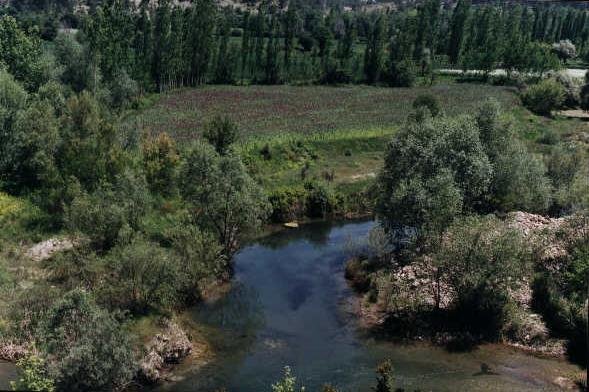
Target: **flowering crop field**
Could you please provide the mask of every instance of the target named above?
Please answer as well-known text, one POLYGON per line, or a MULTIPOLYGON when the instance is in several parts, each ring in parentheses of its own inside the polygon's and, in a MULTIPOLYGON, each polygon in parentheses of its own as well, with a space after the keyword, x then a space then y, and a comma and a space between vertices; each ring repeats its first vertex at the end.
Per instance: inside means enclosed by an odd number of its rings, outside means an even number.
POLYGON ((123 123, 123 127, 132 127, 151 134, 166 132, 180 141, 187 141, 199 136, 204 125, 216 115, 228 116, 238 124, 243 140, 255 136, 272 136, 283 134, 309 134, 342 130, 385 129, 400 125, 411 111, 412 102, 418 95, 429 92, 437 96, 444 110, 449 114, 463 113, 473 110, 486 98, 493 97, 500 101, 506 108, 512 107, 519 99, 509 88, 485 85, 467 84, 438 84, 433 87, 395 88, 364 86, 331 87, 323 86, 205 86, 195 89, 185 89, 161 95, 154 105, 126 118, 123 123))

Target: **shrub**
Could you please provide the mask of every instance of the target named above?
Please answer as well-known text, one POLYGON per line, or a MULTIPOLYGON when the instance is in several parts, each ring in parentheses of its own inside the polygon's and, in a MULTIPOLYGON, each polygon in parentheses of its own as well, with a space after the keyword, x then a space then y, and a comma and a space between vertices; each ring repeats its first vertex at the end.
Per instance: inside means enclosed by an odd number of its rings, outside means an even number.
POLYGON ((150 309, 169 309, 183 302, 179 294, 187 284, 187 278, 184 274, 184 267, 173 256, 169 251, 136 235, 127 243, 118 245, 108 256, 108 263, 111 273, 106 285, 97 288, 100 300, 112 307, 119 307, 123 309, 130 309, 136 313, 142 313, 150 309))
POLYGON ((132 380, 136 368, 135 361, 130 341, 126 333, 114 316, 96 305, 90 294, 78 289, 66 294, 49 310, 39 329, 38 334, 42 354, 47 364, 49 378, 54 379, 57 389, 73 391, 102 390, 114 390, 125 386, 132 380))
POLYGON ((553 110, 560 108, 564 101, 565 97, 565 91, 561 84, 553 79, 546 79, 538 83, 529 87, 522 95, 522 103, 533 112, 542 115, 550 115, 553 110))
POLYGON ((438 99, 434 95, 430 94, 421 94, 414 100, 412 105, 414 109, 417 109, 423 107, 427 108, 433 117, 435 117, 440 114, 441 108, 438 99))
POLYGON ((531 274, 531 251, 519 233, 506 227, 496 217, 488 217, 468 217, 457 221, 449 227, 442 240, 435 248, 433 259, 440 278, 438 284, 445 284, 451 292, 454 299, 452 304, 461 325, 473 333, 479 333, 489 339, 497 339, 507 321, 507 292, 518 288, 522 283, 521 279, 531 274))
POLYGON ((392 364, 390 360, 386 360, 378 365, 376 370, 377 376, 377 385, 373 390, 376 392, 392 392, 396 391, 395 386, 395 381, 392 364))
MULTIPOLYGON (((293 374, 289 366, 285 366, 284 371, 283 379, 272 385, 272 392, 297 392, 296 383, 296 378, 293 374)), ((306 388, 301 387, 299 392, 304 392, 306 388)))
POLYGON ((16 391, 23 391, 21 390, 44 392, 55 392, 55 382, 48 376, 45 361, 41 358, 33 354, 31 354, 17 361, 18 374, 19 378, 17 382, 11 382, 12 389, 16 391))
POLYGON ((116 109, 124 109, 132 104, 132 100, 138 93, 139 89, 136 81, 131 78, 125 70, 120 70, 114 75, 113 79, 109 85, 110 95, 110 105, 116 109))
POLYGON ((305 201, 307 193, 304 188, 296 187, 285 187, 273 190, 268 197, 272 210, 270 218, 275 223, 285 222, 294 220, 304 215, 305 211, 305 201))
POLYGON ((125 225, 138 230, 140 221, 148 207, 149 195, 145 181, 142 177, 138 177, 128 171, 116 177, 115 184, 102 183, 94 193, 83 192, 74 198, 71 204, 66 208, 65 217, 66 226, 73 232, 81 233, 88 237, 93 248, 99 251, 105 251, 114 246, 121 230, 125 225))
POLYGON ((580 103, 580 89, 581 87, 578 79, 573 77, 565 72, 558 72, 555 77, 556 81, 561 84, 564 90, 564 98, 563 105, 568 108, 576 108, 580 103))
POLYGON ((306 216, 313 218, 323 218, 334 210, 335 203, 333 191, 325 184, 318 182, 308 182, 304 185, 307 192, 306 203, 306 216))
POLYGON ((512 140, 510 145, 506 146, 506 150, 494 160, 495 171, 491 187, 491 197, 494 207, 504 211, 522 210, 537 213, 546 211, 550 205, 552 188, 550 181, 546 175, 546 169, 541 157, 530 153, 520 141, 512 140))

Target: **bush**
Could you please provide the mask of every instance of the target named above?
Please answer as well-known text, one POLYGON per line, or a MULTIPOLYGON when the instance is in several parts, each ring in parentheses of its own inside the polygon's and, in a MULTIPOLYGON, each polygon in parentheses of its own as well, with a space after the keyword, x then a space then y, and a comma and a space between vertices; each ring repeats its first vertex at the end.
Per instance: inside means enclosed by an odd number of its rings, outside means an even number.
POLYGON ((184 274, 184 268, 169 251, 136 235, 127 243, 118 245, 108 256, 108 263, 111 273, 106 285, 97 288, 100 301, 114 308, 130 309, 135 313, 142 313, 151 309, 162 310, 171 308, 183 302, 179 294, 187 284, 187 278, 184 274))
POLYGON ((538 83, 529 87, 521 96, 523 104, 534 113, 542 115, 550 115, 552 111, 561 107, 565 98, 565 91, 561 84, 553 79, 546 79, 538 83))
MULTIPOLYGON (((273 392, 297 392, 296 383, 296 377, 293 375, 289 366, 285 366, 284 371, 283 379, 279 381, 271 386, 273 392)), ((305 391, 305 387, 301 387, 300 391, 303 392, 305 391)))
POLYGON ((12 389, 16 391, 22 391, 55 392, 55 383, 52 379, 48 377, 45 361, 41 358, 35 355, 29 355, 17 361, 17 366, 19 378, 17 382, 11 382, 12 389))
POLYGON ((571 108, 576 108, 580 103, 580 92, 581 86, 577 79, 573 77, 565 72, 558 72, 555 77, 556 81, 561 84, 564 90, 564 99, 563 103, 564 107, 571 108))
POLYGON ((389 70, 387 80, 388 84, 392 87, 410 87, 414 85, 415 81, 415 73, 414 66, 410 60, 403 60, 394 63, 389 70))
POLYGON ((148 207, 149 199, 149 194, 145 180, 129 172, 126 172, 116 177, 115 184, 102 183, 94 193, 83 192, 74 198, 73 202, 66 208, 65 215, 66 225, 70 231, 84 234, 89 240, 92 247, 99 251, 105 251, 113 247, 119 235, 120 230, 126 225, 134 229, 138 229, 141 220, 148 207))
POLYGON ((313 218, 323 218, 334 211, 335 205, 335 197, 332 190, 325 184, 317 182, 306 182, 305 187, 307 194, 305 205, 306 205, 306 216, 313 218))
POLYGON ((421 94, 414 100, 412 105, 415 110, 422 107, 426 107, 434 118, 439 114, 441 110, 440 105, 438 99, 434 95, 430 94, 421 94))
POLYGON ((271 205, 272 211, 270 218, 274 223, 286 222, 294 220, 303 216, 305 212, 305 201, 307 193, 305 189, 297 187, 284 187, 272 191, 268 198, 271 205))
POLYGON ((451 297, 455 299, 452 304, 458 320, 462 327, 473 333, 482 334, 485 338, 493 340, 498 338, 507 321, 508 303, 507 294, 512 290, 519 288, 522 283, 522 278, 531 275, 531 251, 518 232, 508 228, 494 216, 487 217, 470 217, 459 220, 449 227, 442 240, 435 248, 433 258, 440 283, 446 286, 451 292, 451 297))
POLYGON ((78 391, 119 389, 127 385, 134 376, 136 365, 131 344, 125 330, 114 316, 96 305, 90 294, 78 289, 68 293, 49 310, 38 331, 41 352, 47 364, 49 378, 54 379, 58 390, 78 391))

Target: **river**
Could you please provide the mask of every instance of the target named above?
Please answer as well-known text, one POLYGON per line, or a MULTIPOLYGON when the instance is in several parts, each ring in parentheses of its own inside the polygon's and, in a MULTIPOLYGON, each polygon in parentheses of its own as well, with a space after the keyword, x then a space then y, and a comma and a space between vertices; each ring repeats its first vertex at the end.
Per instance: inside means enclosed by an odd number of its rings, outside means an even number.
POLYGON ((350 222, 343 224, 315 224, 273 235, 241 250, 235 258, 235 283, 229 295, 216 303, 202 304, 187 315, 198 324, 205 325, 212 331, 208 337, 216 354, 215 359, 204 366, 197 366, 198 359, 187 360, 176 369, 177 381, 159 386, 159 391, 218 391, 225 387, 227 391, 253 392, 270 391, 270 385, 280 378, 283 367, 288 364, 309 392, 319 391, 323 383, 330 383, 342 391, 370 391, 375 379, 374 367, 383 359, 392 360, 399 387, 429 391, 521 391, 558 390, 553 381, 558 377, 578 373, 579 369, 565 361, 538 358, 501 345, 485 345, 465 353, 454 353, 423 343, 401 344, 378 340, 359 330, 354 316, 345 305, 353 294, 343 280, 344 250, 347 241, 365 236, 372 226, 372 222, 350 222), (481 373, 481 364, 489 365, 491 372, 481 373))

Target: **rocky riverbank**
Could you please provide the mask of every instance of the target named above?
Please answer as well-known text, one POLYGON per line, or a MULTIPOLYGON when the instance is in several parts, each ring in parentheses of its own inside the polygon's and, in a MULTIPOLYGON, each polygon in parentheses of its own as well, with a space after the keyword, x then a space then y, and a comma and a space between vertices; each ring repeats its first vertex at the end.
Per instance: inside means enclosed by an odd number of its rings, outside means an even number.
MULTIPOLYGON (((346 265, 346 278, 359 295, 350 303, 350 309, 358 316, 360 326, 368 330, 382 332, 410 340, 430 340, 435 344, 451 346, 460 341, 460 344, 477 342, 478 338, 452 329, 444 330, 445 316, 453 300, 453 291, 431 278, 436 276, 434 263, 428 262, 430 255, 419 255, 419 262, 412 262, 404 266, 395 266, 375 267, 373 262, 365 258, 359 257, 352 258, 346 265)), ((552 218, 521 212, 513 212, 503 218, 505 227, 517 230, 533 248, 535 263, 540 263, 543 268, 559 269, 562 261, 567 255, 567 245, 575 239, 589 234, 589 230, 586 221, 579 223, 576 217, 552 218)), ((552 338, 542 316, 532 310, 532 289, 530 276, 522 276, 518 288, 507 293, 510 301, 514 305, 511 311, 511 319, 505 329, 502 340, 507 345, 539 355, 562 357, 566 354, 565 340, 552 338)))

